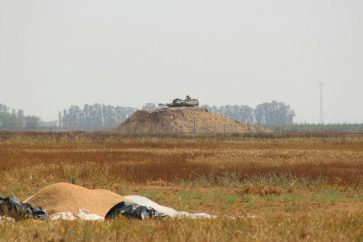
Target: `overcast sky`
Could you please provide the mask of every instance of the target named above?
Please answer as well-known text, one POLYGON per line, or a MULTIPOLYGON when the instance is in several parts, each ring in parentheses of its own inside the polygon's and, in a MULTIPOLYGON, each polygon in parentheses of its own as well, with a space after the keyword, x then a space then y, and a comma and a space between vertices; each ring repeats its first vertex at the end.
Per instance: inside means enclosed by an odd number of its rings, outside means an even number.
POLYGON ((59 111, 73 104, 80 105, 97 103, 126 106, 140 107, 147 102, 166 103, 177 97, 183 97, 187 94, 200 99, 201 103, 210 105, 243 104, 254 107, 261 102, 275 100, 286 102, 296 111, 296 122, 319 122, 319 82, 324 82, 324 110, 326 122, 363 122, 363 0, 355 0, 162 0, 0 0, 0 102, 11 107, 24 109, 27 114, 37 114, 45 120, 55 120, 59 111))

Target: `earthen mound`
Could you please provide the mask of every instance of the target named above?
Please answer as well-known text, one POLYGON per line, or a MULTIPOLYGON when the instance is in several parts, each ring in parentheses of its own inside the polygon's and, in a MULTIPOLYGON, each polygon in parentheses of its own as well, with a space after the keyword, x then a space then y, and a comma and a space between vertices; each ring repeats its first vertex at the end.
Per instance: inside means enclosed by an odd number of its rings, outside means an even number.
POLYGON ((47 210, 50 215, 61 212, 70 212, 77 215, 80 209, 85 209, 92 213, 102 216, 105 216, 108 211, 115 205, 120 202, 129 200, 121 196, 108 190, 98 189, 93 190, 67 183, 58 183, 47 186, 33 196, 25 201, 33 206, 39 206, 47 210))
POLYGON ((141 110, 137 111, 117 128, 116 131, 126 134, 194 134, 233 133, 265 132, 269 130, 251 125, 243 124, 215 113, 208 112, 207 109, 201 108, 168 108, 166 109, 162 109, 151 111, 141 110))

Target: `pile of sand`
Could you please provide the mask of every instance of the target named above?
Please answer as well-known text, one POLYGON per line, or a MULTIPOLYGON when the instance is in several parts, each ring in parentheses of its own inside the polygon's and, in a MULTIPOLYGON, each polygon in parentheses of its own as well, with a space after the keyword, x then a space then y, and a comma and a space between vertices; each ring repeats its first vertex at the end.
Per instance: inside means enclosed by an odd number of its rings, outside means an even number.
POLYGON ((94 216, 94 214, 104 217, 113 206, 123 201, 139 204, 139 205, 153 208, 157 211, 171 217, 187 217, 195 219, 200 218, 215 218, 215 216, 204 213, 190 213, 183 211, 177 211, 172 208, 160 205, 153 201, 145 197, 134 195, 124 197, 110 191, 101 189, 92 190, 79 186, 66 183, 57 183, 48 186, 42 189, 36 194, 24 201, 35 207, 41 207, 47 210, 47 211, 50 216, 56 214, 55 220, 59 219, 72 220, 78 218, 88 220, 103 220, 97 216, 94 216), (89 211, 86 214, 80 209, 89 211), (61 217, 59 213, 63 214, 61 217))
POLYGON ((118 203, 124 201, 129 201, 129 199, 107 190, 99 189, 92 190, 79 186, 67 183, 58 183, 47 186, 33 196, 24 201, 33 206, 39 207, 39 206, 47 210, 50 215, 61 212, 70 212, 77 215, 80 209, 86 209, 91 213, 99 215, 104 217, 111 208, 118 203))
POLYGON ((215 113, 208 112, 207 109, 201 108, 168 108, 166 109, 161 109, 153 111, 140 110, 136 112, 118 127, 116 131, 126 134, 185 134, 192 133, 201 134, 224 133, 238 133, 261 132, 265 132, 269 130, 251 125, 242 124, 238 122, 215 113))

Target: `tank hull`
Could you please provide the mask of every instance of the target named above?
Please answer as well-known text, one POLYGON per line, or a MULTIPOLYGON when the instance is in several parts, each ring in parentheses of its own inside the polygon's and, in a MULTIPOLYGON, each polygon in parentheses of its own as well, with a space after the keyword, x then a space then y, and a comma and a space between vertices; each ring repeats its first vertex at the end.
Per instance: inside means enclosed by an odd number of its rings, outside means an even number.
POLYGON ((195 107, 199 106, 199 102, 197 101, 181 101, 179 102, 174 102, 170 104, 167 104, 168 107, 195 107))
POLYGON ((199 102, 198 99, 191 99, 188 95, 185 100, 179 99, 180 98, 174 99, 172 103, 166 104, 166 106, 171 107, 197 107, 199 106, 199 102))

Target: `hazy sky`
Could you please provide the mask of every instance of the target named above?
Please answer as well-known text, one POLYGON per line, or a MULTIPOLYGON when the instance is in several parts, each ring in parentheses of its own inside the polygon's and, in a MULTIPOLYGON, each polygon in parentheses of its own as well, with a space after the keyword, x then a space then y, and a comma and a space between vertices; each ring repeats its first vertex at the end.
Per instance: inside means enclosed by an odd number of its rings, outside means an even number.
POLYGON ((319 82, 324 82, 324 105, 326 122, 363 122, 363 0, 357 0, 147 0, 0 0, 0 103, 25 110, 26 114, 36 114, 47 120, 57 118, 57 112, 73 104, 80 105, 98 103, 116 105, 140 107, 147 102, 169 102, 175 97, 183 97, 187 94, 200 99, 203 104, 216 105, 233 104, 254 106, 264 101, 279 100, 290 104, 297 114, 296 121, 317 122, 319 117, 319 82))

